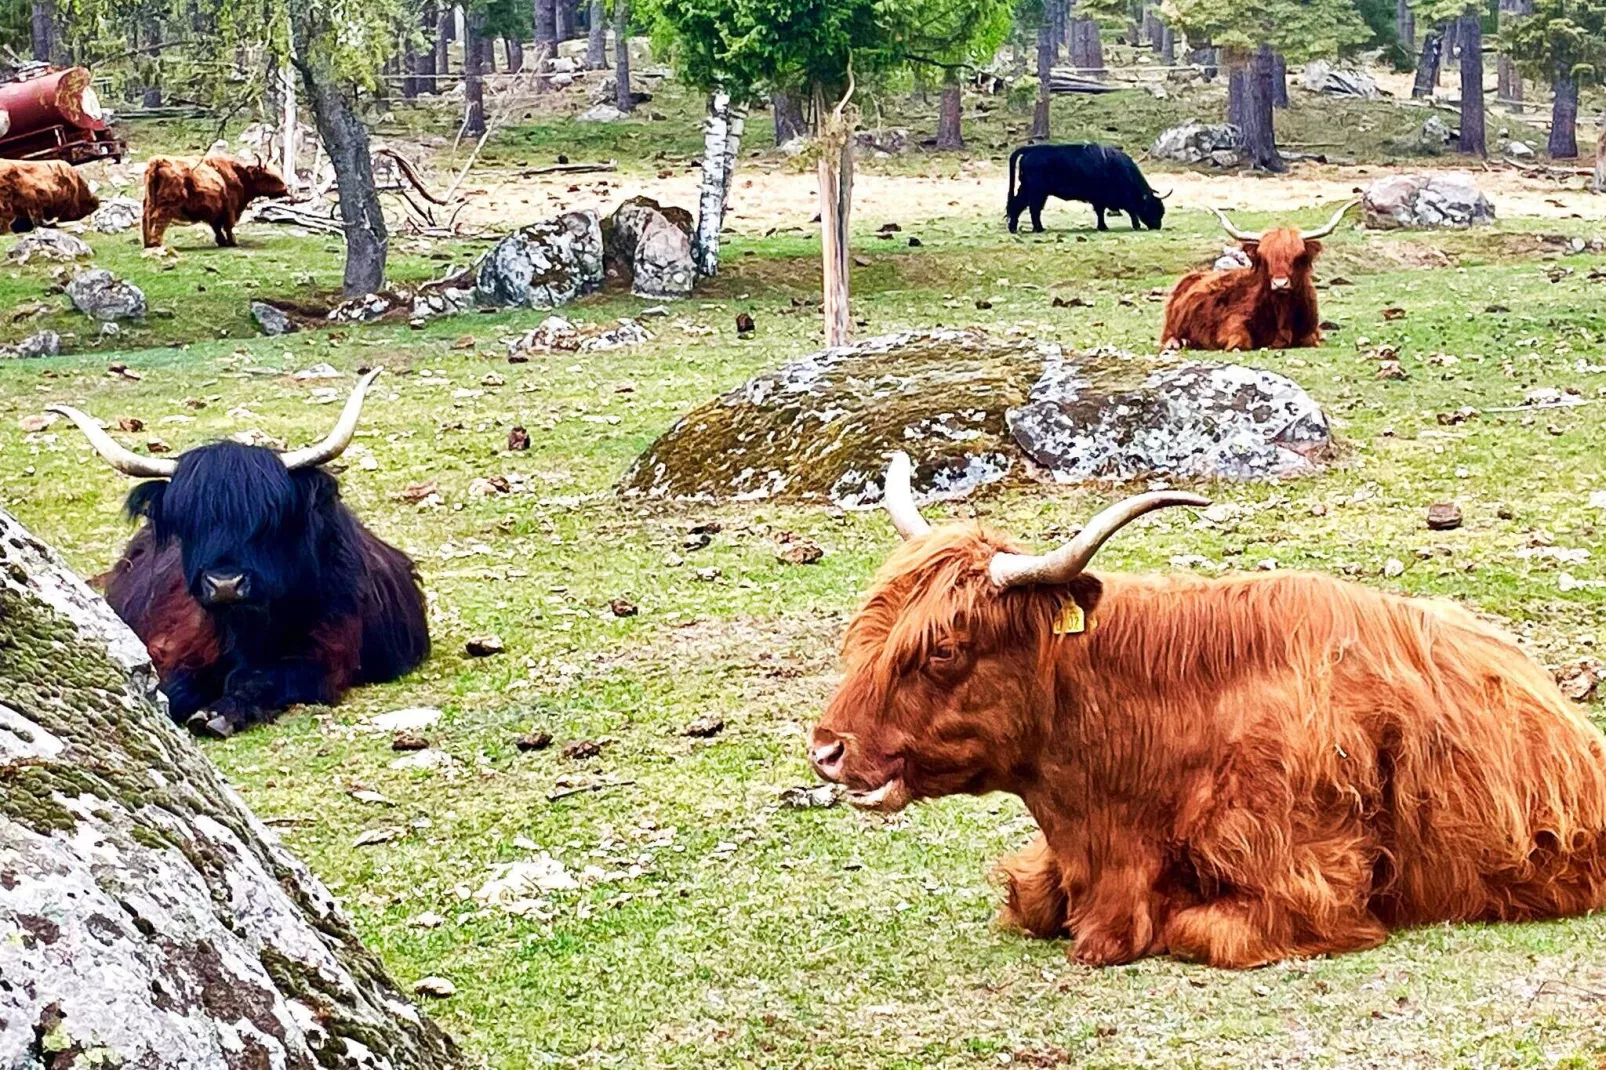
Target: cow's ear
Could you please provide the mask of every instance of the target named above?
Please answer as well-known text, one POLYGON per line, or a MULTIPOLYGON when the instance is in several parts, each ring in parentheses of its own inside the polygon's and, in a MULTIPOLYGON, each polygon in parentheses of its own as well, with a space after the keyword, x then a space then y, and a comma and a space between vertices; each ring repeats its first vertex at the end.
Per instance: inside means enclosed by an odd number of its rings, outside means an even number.
POLYGON ((1259 241, 1245 241, 1240 243, 1241 249, 1252 259, 1258 258, 1259 245, 1259 241))
POLYGON ((1102 596, 1102 582, 1095 576, 1085 573, 1074 578, 1068 586, 1070 596, 1082 609, 1087 618, 1091 619, 1092 615, 1102 596))
POLYGON ((292 475, 307 507, 315 512, 338 504, 340 499, 339 485, 334 476, 319 467, 297 469, 292 475))
POLYGON ((163 497, 169 485, 167 480, 153 480, 138 484, 130 491, 125 504, 125 512, 132 521, 143 517, 154 527, 161 527, 163 497))
POLYGON ((1323 248, 1322 242, 1318 240, 1306 239, 1304 243, 1305 254, 1311 259, 1315 259, 1322 252, 1323 248))

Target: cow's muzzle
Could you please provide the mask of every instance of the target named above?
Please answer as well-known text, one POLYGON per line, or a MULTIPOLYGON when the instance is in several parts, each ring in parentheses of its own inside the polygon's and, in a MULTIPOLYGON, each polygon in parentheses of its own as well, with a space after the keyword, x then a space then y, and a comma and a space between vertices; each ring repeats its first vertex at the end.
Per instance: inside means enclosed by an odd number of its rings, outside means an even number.
POLYGON ((251 585, 248 576, 242 573, 207 572, 201 577, 201 601, 210 606, 237 604, 249 598, 251 585))
POLYGON ((1273 290, 1286 290, 1290 288, 1291 284, 1291 279, 1287 276, 1275 276, 1270 279, 1270 285, 1273 290))

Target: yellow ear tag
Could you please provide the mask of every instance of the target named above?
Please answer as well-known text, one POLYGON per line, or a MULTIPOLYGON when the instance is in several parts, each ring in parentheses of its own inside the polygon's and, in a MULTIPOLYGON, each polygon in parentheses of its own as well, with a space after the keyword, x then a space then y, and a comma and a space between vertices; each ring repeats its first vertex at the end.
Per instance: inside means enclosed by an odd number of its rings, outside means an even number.
POLYGON ((1053 633, 1057 635, 1078 634, 1086 632, 1086 620, 1084 611, 1080 604, 1073 598, 1068 598, 1058 613, 1053 626, 1053 633))

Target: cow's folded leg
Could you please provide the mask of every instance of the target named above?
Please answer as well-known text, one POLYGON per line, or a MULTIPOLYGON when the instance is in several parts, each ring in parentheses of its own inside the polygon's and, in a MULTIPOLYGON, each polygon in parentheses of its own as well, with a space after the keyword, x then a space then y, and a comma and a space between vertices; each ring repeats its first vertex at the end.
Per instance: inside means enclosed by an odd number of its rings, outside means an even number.
POLYGON ((1158 887, 1163 871, 1162 853, 1136 841, 1117 844, 1110 844, 1093 862, 1097 875, 1076 895, 1069 909, 1069 925, 1075 941, 1067 953, 1073 961, 1094 966, 1119 965, 1166 951, 1163 926, 1168 910, 1168 895, 1158 887))
POLYGON ((205 734, 225 736, 271 717, 272 713, 291 705, 332 703, 338 697, 331 693, 326 674, 321 666, 311 661, 290 660, 265 668, 239 669, 229 675, 224 684, 222 697, 208 709, 190 718, 190 727, 205 734))
POLYGON ((184 724, 213 698, 217 697, 215 684, 209 688, 199 674, 188 672, 176 672, 162 681, 161 689, 168 699, 170 717, 177 723, 184 724))
POLYGON ((1165 937, 1169 952, 1177 957, 1223 968, 1248 969, 1287 959, 1363 950, 1379 946, 1387 940, 1388 929, 1374 916, 1363 909, 1350 910, 1333 917, 1324 917, 1319 925, 1292 912, 1287 905, 1272 905, 1251 896, 1233 895, 1173 913, 1166 926, 1165 937))
POLYGON ((1064 885, 1061 867, 1050 850, 1045 837, 1040 834, 1026 848, 1001 860, 999 870, 1005 882, 1006 901, 999 911, 998 920, 1000 924, 1038 938, 1052 938, 1066 935, 1068 898, 1064 885))

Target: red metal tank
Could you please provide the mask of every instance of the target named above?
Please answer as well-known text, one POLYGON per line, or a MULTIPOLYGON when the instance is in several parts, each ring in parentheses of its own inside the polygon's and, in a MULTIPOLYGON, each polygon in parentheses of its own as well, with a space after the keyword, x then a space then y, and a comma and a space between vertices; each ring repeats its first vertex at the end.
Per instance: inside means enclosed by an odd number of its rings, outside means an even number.
POLYGON ((127 145, 110 131, 89 70, 79 67, 64 69, 47 69, 0 86, 0 159, 63 159, 75 164, 102 158, 121 159, 127 145))

